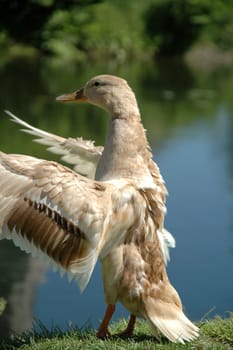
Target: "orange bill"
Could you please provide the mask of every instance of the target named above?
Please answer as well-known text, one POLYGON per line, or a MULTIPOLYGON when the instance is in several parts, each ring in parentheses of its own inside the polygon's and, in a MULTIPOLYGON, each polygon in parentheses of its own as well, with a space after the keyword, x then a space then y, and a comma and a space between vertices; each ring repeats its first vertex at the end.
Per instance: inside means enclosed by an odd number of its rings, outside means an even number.
POLYGON ((63 102, 83 102, 87 101, 87 97, 84 94, 84 89, 82 88, 72 93, 65 94, 57 97, 56 100, 56 101, 63 102))

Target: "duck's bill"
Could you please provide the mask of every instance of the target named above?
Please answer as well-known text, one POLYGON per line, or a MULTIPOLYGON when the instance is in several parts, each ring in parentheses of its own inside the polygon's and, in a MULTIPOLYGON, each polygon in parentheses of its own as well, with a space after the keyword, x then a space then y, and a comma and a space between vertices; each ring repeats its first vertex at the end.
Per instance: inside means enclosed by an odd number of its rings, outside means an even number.
POLYGON ((84 94, 84 89, 82 88, 72 93, 65 94, 57 97, 56 100, 56 101, 63 102, 83 102, 87 101, 87 97, 84 94))

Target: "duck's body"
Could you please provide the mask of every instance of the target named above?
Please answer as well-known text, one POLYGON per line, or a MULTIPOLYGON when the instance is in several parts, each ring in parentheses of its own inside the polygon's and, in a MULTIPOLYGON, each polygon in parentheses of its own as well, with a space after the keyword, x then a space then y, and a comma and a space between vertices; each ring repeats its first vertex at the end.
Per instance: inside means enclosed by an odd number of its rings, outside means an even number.
MULTIPOLYGON (((0 201, 2 205, 0 226, 4 235, 11 238, 25 249, 23 242, 25 242, 28 250, 35 246, 37 251, 47 255, 60 266, 75 275, 83 289, 89 280, 97 259, 101 260, 105 297, 108 306, 105 317, 97 333, 100 338, 109 335, 108 324, 115 307, 115 302, 120 301, 131 313, 131 318, 124 335, 132 334, 136 316, 144 317, 148 320, 153 330, 157 327, 172 341, 181 342, 194 339, 198 334, 198 328, 190 322, 183 313, 180 298, 168 279, 165 266, 167 255, 166 238, 173 244, 171 237, 164 228, 165 203, 166 189, 158 168, 152 159, 151 153, 141 121, 136 99, 132 91, 124 80, 116 77, 104 75, 93 78, 80 90, 75 93, 61 96, 58 101, 86 100, 103 108, 110 113, 110 124, 103 152, 97 152, 94 158, 98 159, 95 180, 87 179, 56 163, 38 160, 24 156, 2 155, 2 167, 0 171, 0 201), (38 228, 38 224, 49 225, 47 233, 38 228)), ((38 130, 34 128, 34 134, 38 135, 38 130)), ((44 134, 45 139, 50 134, 44 134)))

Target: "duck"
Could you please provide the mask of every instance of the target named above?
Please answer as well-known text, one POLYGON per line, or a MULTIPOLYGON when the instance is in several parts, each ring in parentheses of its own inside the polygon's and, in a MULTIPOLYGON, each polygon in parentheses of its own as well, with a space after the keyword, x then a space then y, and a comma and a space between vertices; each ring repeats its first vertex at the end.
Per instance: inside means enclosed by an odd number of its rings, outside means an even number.
POLYGON ((146 319, 156 337, 158 328, 171 342, 182 343, 195 339, 199 333, 199 328, 184 315, 181 299, 169 280, 166 270, 166 265, 169 259, 169 248, 175 245, 174 237, 164 228, 164 219, 166 212, 165 202, 167 193, 166 187, 158 166, 153 160, 151 151, 142 122, 135 94, 126 81, 122 78, 110 75, 100 75, 90 79, 82 88, 74 92, 56 97, 58 102, 87 102, 105 110, 109 116, 109 124, 104 147, 95 146, 93 142, 81 139, 66 139, 35 128, 8 112, 14 121, 25 127, 24 131, 36 136, 39 142, 49 146, 49 150, 62 155, 63 160, 74 165, 74 169, 56 162, 19 154, 7 154, 0 151, 0 239, 10 239, 23 250, 52 264, 64 273, 77 280, 81 291, 84 290, 90 279, 97 261, 101 263, 105 299, 107 306, 104 317, 97 332, 97 337, 103 339, 110 336, 109 324, 118 301, 130 312, 128 326, 118 335, 125 338, 132 336, 137 316, 146 319))

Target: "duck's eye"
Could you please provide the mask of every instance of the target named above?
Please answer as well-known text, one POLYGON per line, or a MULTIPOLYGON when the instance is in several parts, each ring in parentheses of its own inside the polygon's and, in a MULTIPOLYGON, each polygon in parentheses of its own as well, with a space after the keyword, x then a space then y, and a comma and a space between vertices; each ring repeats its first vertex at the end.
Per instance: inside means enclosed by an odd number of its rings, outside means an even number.
POLYGON ((94 86, 99 86, 100 84, 97 80, 94 84, 94 86))

